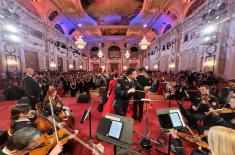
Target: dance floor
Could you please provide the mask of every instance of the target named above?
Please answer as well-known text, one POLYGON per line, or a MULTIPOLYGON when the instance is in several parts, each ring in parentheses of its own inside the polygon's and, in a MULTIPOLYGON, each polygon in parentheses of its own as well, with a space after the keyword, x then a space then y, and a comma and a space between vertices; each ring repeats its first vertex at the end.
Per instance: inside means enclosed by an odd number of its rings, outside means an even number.
MULTIPOLYGON (((83 114, 84 110, 88 108, 89 104, 78 104, 75 97, 66 97, 62 98, 63 102, 67 105, 72 109, 75 116, 76 122, 76 128, 82 129, 79 135, 77 136, 87 142, 89 139, 89 123, 88 119, 86 120, 84 124, 80 124, 80 121, 83 114)), ((149 137, 156 140, 159 136, 160 135, 160 131, 159 122, 156 113, 156 109, 168 108, 168 100, 164 100, 160 99, 152 102, 152 107, 149 111, 149 128, 152 131, 149 137)), ((12 105, 12 101, 0 101, 0 129, 2 130, 6 130, 9 128, 10 122, 10 110, 15 101, 12 105)), ((102 114, 97 111, 97 107, 100 99, 99 97, 91 97, 95 104, 92 110, 92 136, 95 138, 96 132, 97 127, 100 119, 101 119, 101 115, 102 114)), ((87 149, 83 147, 79 144, 76 144, 73 150, 73 154, 76 155, 84 155, 91 154, 87 149)), ((106 142, 94 139, 90 140, 95 143, 99 143, 100 142, 104 145, 105 149, 105 154, 108 155, 112 155, 113 153, 113 145, 110 144, 106 142)), ((144 117, 142 121, 143 122, 135 122, 134 125, 134 130, 139 131, 137 132, 143 133, 144 131, 144 124, 145 114, 144 112, 144 117)), ((150 154, 155 155, 161 154, 156 151, 158 149, 162 150, 166 152, 167 150, 167 146, 159 146, 153 143, 153 147, 150 154)), ((195 145, 194 145, 183 140, 182 139, 186 151, 189 155, 193 148, 195 148, 195 145)), ((138 145, 132 145, 131 149, 136 151, 141 152, 142 155, 147 154, 147 152, 138 145)), ((140 137, 135 133, 133 133, 133 142, 136 142, 140 137)), ((171 107, 177 107, 177 103, 174 101, 172 101, 171 107)), ((131 116, 131 108, 130 110, 127 116, 131 116)), ((155 95, 154 99, 159 99, 155 95)))

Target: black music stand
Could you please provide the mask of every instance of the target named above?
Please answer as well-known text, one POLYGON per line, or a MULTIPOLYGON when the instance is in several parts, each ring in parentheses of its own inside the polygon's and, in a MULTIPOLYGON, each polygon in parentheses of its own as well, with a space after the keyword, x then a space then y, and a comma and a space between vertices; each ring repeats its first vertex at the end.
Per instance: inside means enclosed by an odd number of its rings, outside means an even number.
POLYGON ((103 140, 114 145, 114 155, 116 155, 116 150, 117 146, 125 149, 129 149, 130 145, 131 147, 132 142, 133 128, 134 120, 130 118, 126 118, 126 117, 108 113, 105 117, 101 118, 101 119, 97 128, 97 130, 96 135, 98 139, 103 140), (111 126, 111 122, 113 121, 117 121, 122 123, 123 124, 122 129, 122 131, 119 139, 113 138, 109 136, 108 135, 111 126))
POLYGON ((151 138, 149 138, 149 136, 151 132, 151 131, 148 126, 149 122, 148 119, 149 121, 148 108, 148 102, 151 102, 151 99, 147 99, 143 98, 140 100, 134 100, 137 101, 141 101, 145 102, 142 104, 146 104, 146 110, 145 125, 145 129, 143 134, 139 133, 139 132, 134 130, 134 132, 140 136, 141 138, 136 142, 133 144, 140 144, 142 147, 148 149, 146 150, 150 150, 152 147, 151 142, 152 142, 159 145, 160 143, 155 140, 151 138))
POLYGON ((92 139, 92 134, 91 123, 91 119, 92 115, 91 114, 91 110, 94 104, 93 100, 91 100, 90 107, 89 105, 88 110, 87 108, 84 112, 81 120, 80 123, 83 124, 88 116, 89 114, 89 138, 92 139))
MULTIPOLYGON (((182 116, 179 109, 177 108, 165 108, 167 109, 162 109, 156 110, 157 116, 158 116, 159 122, 161 129, 161 135, 166 134, 168 135, 168 152, 166 153, 158 149, 156 150, 159 152, 166 155, 170 155, 171 150, 171 143, 172 137, 169 131, 171 129, 180 130, 185 128, 185 124, 183 120, 182 116), (177 113, 179 118, 180 122, 178 122, 178 124, 181 123, 181 125, 175 126, 174 125, 173 120, 174 122, 173 118, 169 115, 173 113, 177 113)), ((157 138, 160 139, 160 138, 161 137, 157 138)))

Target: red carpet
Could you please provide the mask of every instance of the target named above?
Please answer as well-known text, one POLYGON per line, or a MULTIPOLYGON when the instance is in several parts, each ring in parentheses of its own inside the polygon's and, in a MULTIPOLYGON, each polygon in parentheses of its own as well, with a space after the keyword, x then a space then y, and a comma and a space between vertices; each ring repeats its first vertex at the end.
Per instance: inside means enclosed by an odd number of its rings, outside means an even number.
MULTIPOLYGON (((64 104, 68 105, 73 111, 76 121, 76 127, 81 129, 81 133, 77 136, 82 138, 85 141, 89 139, 89 123, 88 119, 86 120, 84 124, 80 124, 80 121, 84 111, 89 105, 90 104, 77 104, 76 102, 76 98, 68 97, 64 97, 63 100, 64 104)), ((152 109, 149 110, 149 127, 152 131, 150 135, 151 138, 156 140, 157 138, 160 134, 160 130, 159 123, 156 113, 156 109, 167 108, 168 106, 168 102, 169 101, 166 100, 162 101, 156 101, 152 102, 152 109)), ((5 130, 9 129, 10 119, 10 110, 13 104, 9 101, 1 101, 0 104, 0 129, 5 130)), ((101 117, 101 113, 100 113, 96 110, 98 105, 99 99, 98 97, 94 97, 93 100, 95 104, 94 105, 92 112, 93 117, 92 118, 92 136, 95 137, 96 131, 97 126, 101 117)), ((85 155, 89 154, 86 148, 81 147, 80 145, 76 145, 73 151, 75 155, 85 155)), ((111 145, 107 143, 102 141, 103 146, 104 144, 105 150, 105 154, 108 155, 113 155, 113 145, 111 145)), ((144 117, 141 123, 137 122, 135 122, 134 127, 135 130, 141 133, 143 133, 144 129, 144 117)), ((195 146, 191 144, 183 140, 182 140, 184 144, 187 154, 191 154, 190 153, 194 147, 195 146)), ((141 147, 137 145, 134 145, 130 148, 136 151, 141 152, 141 154, 148 154, 141 147)), ((153 145, 153 149, 152 147, 151 155, 156 155, 161 154, 156 151, 156 149, 160 147, 154 144, 153 145)), ((140 138, 138 135, 134 133, 133 136, 133 142, 135 142, 140 138)), ((172 102, 171 107, 176 107, 178 103, 172 102)), ((163 147, 161 147, 161 150, 166 150, 167 146, 163 147)), ((97 143, 100 141, 96 140, 92 140, 93 142, 97 143)), ((131 115, 130 113, 129 116, 131 115)))

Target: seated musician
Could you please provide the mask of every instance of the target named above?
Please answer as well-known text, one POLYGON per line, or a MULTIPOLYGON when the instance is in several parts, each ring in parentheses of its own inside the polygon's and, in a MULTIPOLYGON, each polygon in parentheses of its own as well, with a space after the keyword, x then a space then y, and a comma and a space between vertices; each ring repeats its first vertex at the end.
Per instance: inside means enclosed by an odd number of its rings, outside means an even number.
POLYGON ((55 115, 57 115, 65 109, 67 110, 71 110, 68 107, 64 106, 62 102, 61 101, 61 100, 57 94, 57 92, 55 88, 56 87, 51 86, 50 85, 46 96, 44 100, 44 106, 45 110, 44 114, 45 116, 49 116, 51 115, 51 111, 50 102, 52 103, 55 115))
POLYGON ((235 130, 219 126, 215 126, 215 127, 210 128, 208 134, 208 140, 209 146, 211 153, 211 155, 234 155, 235 151, 235 130))
MULTIPOLYGON (((220 126, 214 126, 209 129, 208 136, 208 141, 210 152, 210 153, 205 152, 197 149, 192 152, 191 155, 230 155, 234 155, 235 149, 235 130, 228 128, 220 126)), ((180 140, 177 134, 177 131, 173 131, 175 132, 171 132, 173 137, 173 140, 176 139, 180 140)), ((176 155, 181 155, 184 153, 178 151, 180 151, 180 148, 176 148, 176 155)))
POLYGON ((214 113, 215 112, 209 112, 212 111, 218 108, 218 101, 216 97, 210 93, 209 88, 208 86, 203 84, 199 87, 200 93, 195 96, 192 101, 191 114, 192 115, 187 118, 189 120, 189 124, 191 125, 193 124, 199 127, 196 122, 199 120, 203 120, 204 124, 203 129, 199 128, 200 132, 203 130, 207 129, 212 126, 219 125, 225 126, 227 127, 228 125, 219 115, 214 113))
MULTIPOLYGON (((39 141, 41 136, 41 132, 35 128, 31 127, 25 127, 23 128, 18 130, 7 140, 6 145, 1 151, 0 149, 0 155, 23 155, 28 153, 39 145, 38 141, 39 141)), ((59 142, 51 151, 49 154, 50 155, 57 155, 62 151, 62 147, 63 147, 59 142)))
POLYGON ((220 110, 218 112, 223 119, 230 124, 230 127, 235 129, 235 112, 234 114, 235 108, 235 79, 233 79, 228 81, 229 83, 229 87, 228 91, 225 96, 225 101, 223 105, 221 105, 220 110))
POLYGON ((23 97, 17 102, 16 106, 11 109, 11 120, 10 133, 8 134, 11 134, 20 129, 24 127, 34 127, 34 122, 30 119, 33 118, 33 115, 35 111, 31 109, 31 106, 29 104, 29 99, 28 101, 27 97, 23 97))

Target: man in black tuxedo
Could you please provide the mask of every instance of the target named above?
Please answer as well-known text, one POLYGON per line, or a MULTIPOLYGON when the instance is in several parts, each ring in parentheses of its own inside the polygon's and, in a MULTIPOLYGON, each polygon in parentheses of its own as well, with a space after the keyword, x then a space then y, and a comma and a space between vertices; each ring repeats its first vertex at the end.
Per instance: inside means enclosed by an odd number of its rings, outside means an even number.
POLYGON ((22 82, 25 88, 25 92, 27 97, 29 98, 31 107, 33 108, 31 109, 35 109, 35 105, 40 101, 41 91, 41 89, 38 82, 33 78, 34 72, 34 70, 30 68, 27 68, 26 71, 26 75, 23 79, 22 82))
POLYGON ((97 110, 100 112, 104 111, 103 110, 103 108, 108 99, 107 96, 108 86, 109 82, 108 77, 105 76, 102 68, 99 69, 99 74, 97 75, 95 83, 96 87, 98 87, 98 91, 100 96, 101 96, 101 100, 100 102, 97 110))
POLYGON ((137 120, 137 118, 139 122, 141 122, 143 115, 143 106, 144 102, 143 101, 139 101, 143 98, 145 98, 145 93, 144 91, 148 89, 150 89, 151 85, 149 81, 149 79, 145 71, 145 68, 143 67, 141 68, 139 68, 138 71, 139 73, 137 77, 136 84, 137 88, 136 86, 136 89, 144 92, 135 92, 133 96, 135 101, 134 100, 133 107, 134 112, 133 117, 133 119, 137 120), (139 114, 137 114, 138 112, 139 109, 139 114))
POLYGON ((135 91, 135 87, 134 80, 135 80, 137 76, 137 72, 135 69, 131 68, 130 68, 126 71, 126 75, 123 76, 118 79, 117 80, 116 84, 115 89, 114 109, 114 113, 118 115, 125 116, 128 107, 129 101, 130 100, 132 96, 135 91))

